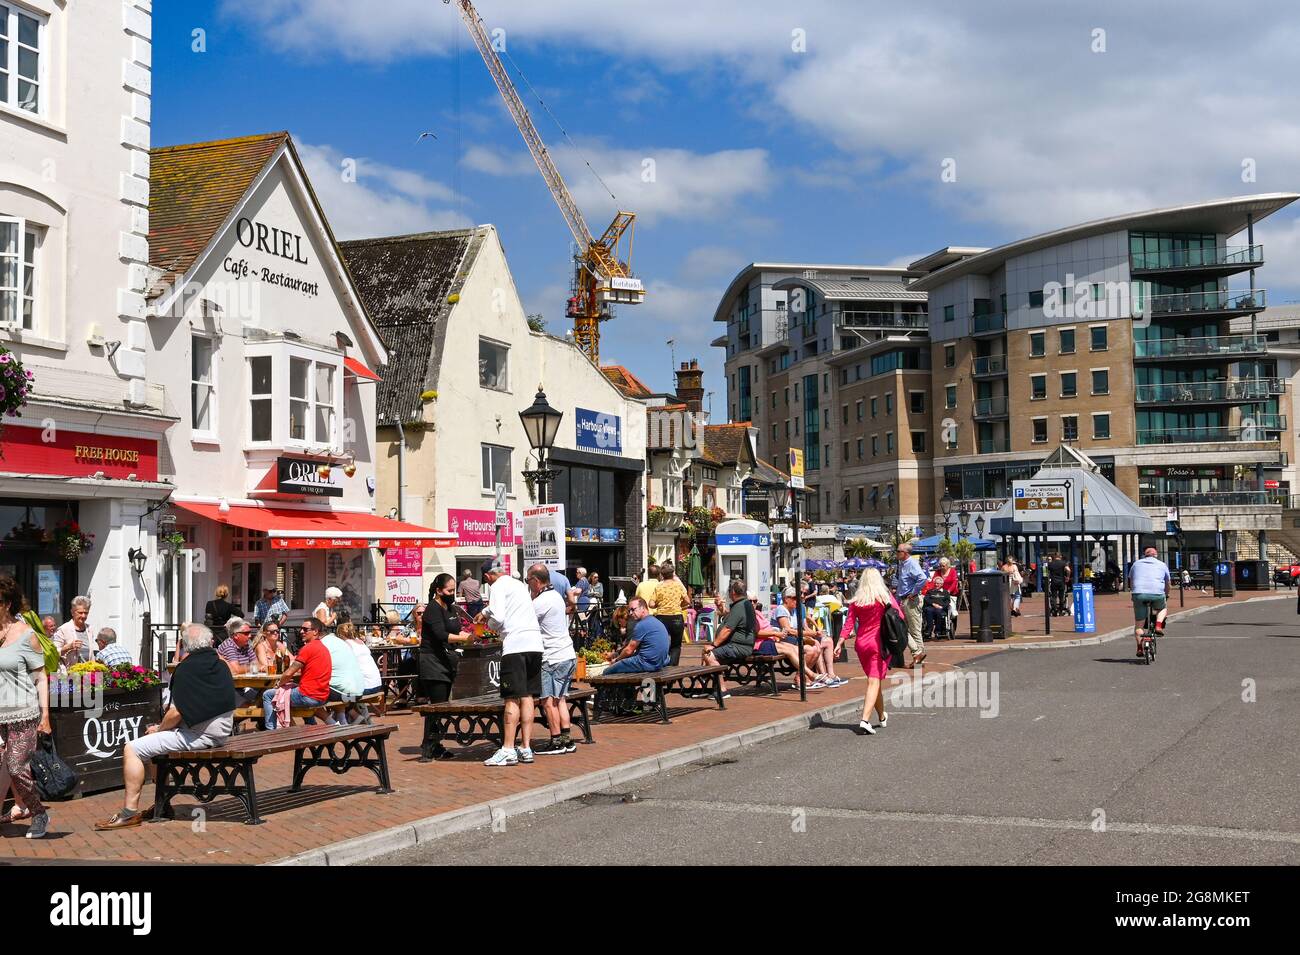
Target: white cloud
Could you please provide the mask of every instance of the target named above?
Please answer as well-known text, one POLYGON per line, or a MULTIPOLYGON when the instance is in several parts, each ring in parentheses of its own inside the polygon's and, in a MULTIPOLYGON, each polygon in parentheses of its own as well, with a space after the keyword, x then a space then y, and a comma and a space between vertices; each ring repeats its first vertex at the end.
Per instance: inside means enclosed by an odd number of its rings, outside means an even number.
POLYGON ((507 154, 484 146, 472 146, 465 151, 462 157, 463 165, 472 170, 495 176, 520 176, 539 175, 537 167, 530 154, 524 148, 507 154))
POLYGON ((475 223, 460 211, 446 207, 458 203, 457 195, 447 186, 420 173, 375 162, 362 157, 348 157, 333 146, 309 144, 294 140, 313 187, 339 240, 469 227, 475 223), (344 173, 349 159, 355 162, 355 182, 344 173))
POLYGON ((687 253, 680 269, 681 276, 686 282, 694 283, 712 280, 728 281, 753 259, 746 258, 744 253, 734 248, 716 245, 696 247, 687 253))

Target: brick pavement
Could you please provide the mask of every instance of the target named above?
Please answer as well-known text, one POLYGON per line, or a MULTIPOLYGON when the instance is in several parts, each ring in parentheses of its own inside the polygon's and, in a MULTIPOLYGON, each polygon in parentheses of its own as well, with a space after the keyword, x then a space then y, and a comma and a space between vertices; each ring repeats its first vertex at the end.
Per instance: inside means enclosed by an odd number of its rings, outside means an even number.
MULTIPOLYGON (((309 772, 303 792, 290 793, 292 758, 288 754, 262 759, 258 769, 259 808, 265 825, 245 826, 239 801, 222 798, 205 807, 186 795, 172 801, 178 818, 116 833, 96 833, 91 826, 120 806, 121 792, 110 792, 52 805, 52 835, 42 842, 24 839, 25 825, 0 825, 0 859, 178 863, 265 863, 349 839, 610 768, 635 760, 752 728, 804 712, 861 697, 865 683, 855 661, 840 668, 851 681, 844 687, 810 693, 806 704, 786 690, 775 699, 738 690, 722 712, 708 702, 671 697, 672 726, 658 725, 651 717, 595 724, 595 745, 581 745, 574 755, 538 758, 533 765, 490 770, 479 762, 492 752, 489 743, 458 751, 464 755, 454 761, 426 764, 416 763, 422 722, 412 714, 391 714, 384 719, 400 727, 389 740, 389 761, 395 793, 381 797, 373 791, 374 775, 357 769, 339 777, 320 767, 309 772), (194 819, 192 811, 206 808, 206 818, 194 819)), ((1035 613, 1026 602, 1026 617, 1016 619, 1022 635, 987 646, 965 639, 933 643, 926 671, 941 671, 1015 643, 1043 641, 1041 603, 1035 613)), ((1104 596, 1097 600, 1098 634, 1130 625, 1126 595, 1104 596)), ((1188 594, 1186 610, 1224 602, 1188 594)), ((1053 626, 1053 640, 1076 639, 1072 630, 1053 626)), ((682 662, 693 662, 699 650, 688 646, 682 662)), ((152 786, 146 786, 142 806, 152 805, 152 786)), ((1237 601, 1262 595, 1239 594, 1237 601)))

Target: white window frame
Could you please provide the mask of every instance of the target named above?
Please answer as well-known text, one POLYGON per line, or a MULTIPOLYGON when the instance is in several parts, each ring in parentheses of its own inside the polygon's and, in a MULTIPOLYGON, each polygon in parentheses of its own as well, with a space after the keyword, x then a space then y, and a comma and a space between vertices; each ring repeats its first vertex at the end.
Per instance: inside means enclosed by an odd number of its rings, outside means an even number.
POLYGON ((512 457, 514 449, 508 446, 497 445, 487 442, 481 442, 480 449, 480 463, 481 479, 484 485, 481 489, 484 494, 495 494, 495 483, 505 483, 508 496, 513 493, 512 469, 513 465, 512 457), (506 455, 505 471, 504 475, 498 474, 496 466, 492 463, 495 458, 489 453, 489 473, 483 474, 482 459, 483 451, 495 451, 504 451, 506 455))
POLYGON ((340 425, 344 403, 343 363, 341 353, 281 340, 255 343, 245 343, 245 360, 242 372, 246 385, 249 419, 245 432, 245 439, 249 449, 278 448, 298 450, 342 450, 340 425), (250 359, 270 357, 272 361, 272 431, 270 440, 254 441, 252 435, 251 402, 252 398, 252 372, 250 359), (293 405, 304 399, 290 398, 290 375, 294 358, 310 362, 307 377, 307 430, 304 438, 290 437, 290 423, 293 405), (331 368, 330 404, 318 403, 316 396, 317 369, 323 366, 331 368), (329 407, 332 412, 331 434, 327 436, 317 435, 317 412, 322 407, 329 407))
POLYGON ((9 0, 0 0, 0 6, 8 9, 8 16, 0 15, 0 20, 4 20, 3 35, 8 44, 8 56, 0 65, 0 71, 6 74, 5 88, 0 103, 0 107, 21 116, 46 118, 48 111, 47 61, 49 56, 48 37, 48 17, 24 5, 20 5, 9 0), (18 74, 19 49, 35 50, 37 58, 37 74, 34 81, 18 74), (18 33, 18 18, 20 14, 36 22, 37 26, 37 39, 35 48, 19 42, 18 33), (17 99, 20 79, 24 82, 34 82, 36 86, 36 109, 32 110, 19 105, 17 99))
POLYGON ((21 217, 0 215, 0 224, 12 225, 17 231, 17 248, 12 257, 16 259, 15 286, 0 286, 0 295, 12 295, 14 302, 14 322, 13 326, 0 324, 0 330, 16 330, 40 332, 40 291, 41 251, 45 229, 21 217), (32 281, 32 293, 29 297, 25 293, 25 278, 30 271, 32 281), (25 323, 24 304, 31 302, 31 324, 25 323), (31 243, 31 262, 27 261, 28 241, 30 237, 31 243))
POLYGON ((951 410, 956 408, 958 402, 957 385, 954 383, 946 383, 944 386, 945 401, 944 410, 951 410), (951 403, 949 400, 949 389, 952 389, 951 396, 951 403))
POLYGON ((1046 373, 1034 373, 1029 376, 1031 385, 1030 396, 1030 401, 1045 401, 1047 397, 1046 373), (1035 380, 1041 379, 1043 384, 1041 397, 1035 393, 1035 380))
POLYGON ((194 438, 216 441, 219 432, 218 412, 219 406, 217 364, 217 340, 213 337, 191 331, 191 360, 190 393, 191 431, 194 438), (196 380, 194 374, 195 349, 199 341, 207 344, 209 351, 207 372, 208 380, 204 382, 196 380), (196 422, 198 407, 194 389, 206 385, 208 392, 208 428, 199 428, 196 422))
POLYGON ((1079 414, 1075 413, 1073 414, 1063 414, 1059 416, 1061 420, 1061 441, 1076 441, 1081 440, 1078 425, 1079 414), (1071 418, 1075 419, 1075 434, 1073 438, 1066 437, 1066 429, 1064 422, 1066 418, 1071 418))
POLYGON ((1079 396, 1078 381, 1078 373, 1077 369, 1066 369, 1058 371, 1059 397, 1063 399, 1070 398, 1075 398, 1079 396), (1073 374, 1075 385, 1074 393, 1069 395, 1064 392, 1064 376, 1073 374))
POLYGON ((1090 380, 1090 395, 1106 395, 1110 394, 1109 387, 1109 367, 1102 368, 1089 368, 1090 380), (1097 372, 1106 372, 1106 378, 1107 390, 1102 392, 1092 390, 1093 386, 1093 375, 1097 372))
POLYGON ((510 367, 510 347, 508 343, 499 341, 486 336, 479 336, 478 345, 480 354, 478 359, 479 365, 479 384, 480 388, 507 394, 511 393, 510 386, 511 382, 510 367), (485 384, 483 380, 482 351, 485 345, 499 349, 504 353, 504 362, 503 375, 505 380, 501 387, 485 384))
POLYGON ((1055 330, 1057 334, 1058 342, 1058 355, 1072 355, 1078 353, 1078 339, 1076 326, 1056 326, 1055 330), (1068 331, 1072 333, 1074 338, 1074 348, 1067 352, 1061 349, 1061 334, 1068 331))
POLYGON ((1101 352, 1109 350, 1109 326, 1105 323, 1094 324, 1089 326, 1089 351, 1094 352, 1101 352), (1106 346, 1103 348, 1094 348, 1092 342, 1092 337, 1093 331, 1098 328, 1106 332, 1106 346))
POLYGON ((1034 329, 1027 333, 1029 346, 1028 353, 1028 357, 1033 358, 1044 358, 1047 356, 1046 341, 1046 329, 1034 329), (1043 349, 1041 354, 1035 354, 1033 347, 1035 336, 1041 336, 1043 343, 1043 349))
POLYGON ((250 446, 272 446, 275 441, 275 363, 274 356, 269 354, 247 355, 245 359, 246 389, 249 417, 247 439, 250 446), (270 407, 271 434, 267 439, 256 439, 253 434, 253 406, 254 402, 266 402, 270 407), (253 393, 254 379, 251 366, 254 359, 263 359, 271 363, 270 385, 271 389, 269 393, 253 393))

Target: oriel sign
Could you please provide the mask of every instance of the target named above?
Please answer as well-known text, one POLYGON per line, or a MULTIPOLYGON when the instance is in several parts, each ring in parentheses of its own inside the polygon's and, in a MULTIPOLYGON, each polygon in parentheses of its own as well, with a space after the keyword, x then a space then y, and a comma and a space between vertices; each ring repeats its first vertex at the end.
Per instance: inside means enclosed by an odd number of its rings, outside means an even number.
POLYGON ((329 468, 328 478, 320 474, 321 462, 305 458, 287 457, 278 457, 277 462, 277 491, 281 493, 317 496, 339 497, 343 495, 343 489, 339 480, 340 468, 329 468))

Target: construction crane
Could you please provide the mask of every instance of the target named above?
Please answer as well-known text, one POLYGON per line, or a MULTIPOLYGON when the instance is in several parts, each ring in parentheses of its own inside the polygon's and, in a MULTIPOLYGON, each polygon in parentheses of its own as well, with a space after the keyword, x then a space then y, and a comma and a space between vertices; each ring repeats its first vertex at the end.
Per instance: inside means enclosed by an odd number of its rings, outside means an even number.
POLYGON ((645 298, 644 284, 632 274, 630 266, 635 220, 635 213, 619 211, 599 239, 593 236, 577 204, 563 180, 491 41, 481 18, 470 0, 454 0, 462 18, 539 170, 546 182, 577 245, 571 295, 566 304, 566 315, 574 320, 574 341, 592 361, 599 365, 599 323, 613 317, 611 306, 615 304, 640 304, 645 298), (626 238, 627 258, 623 258, 620 248, 626 238))

